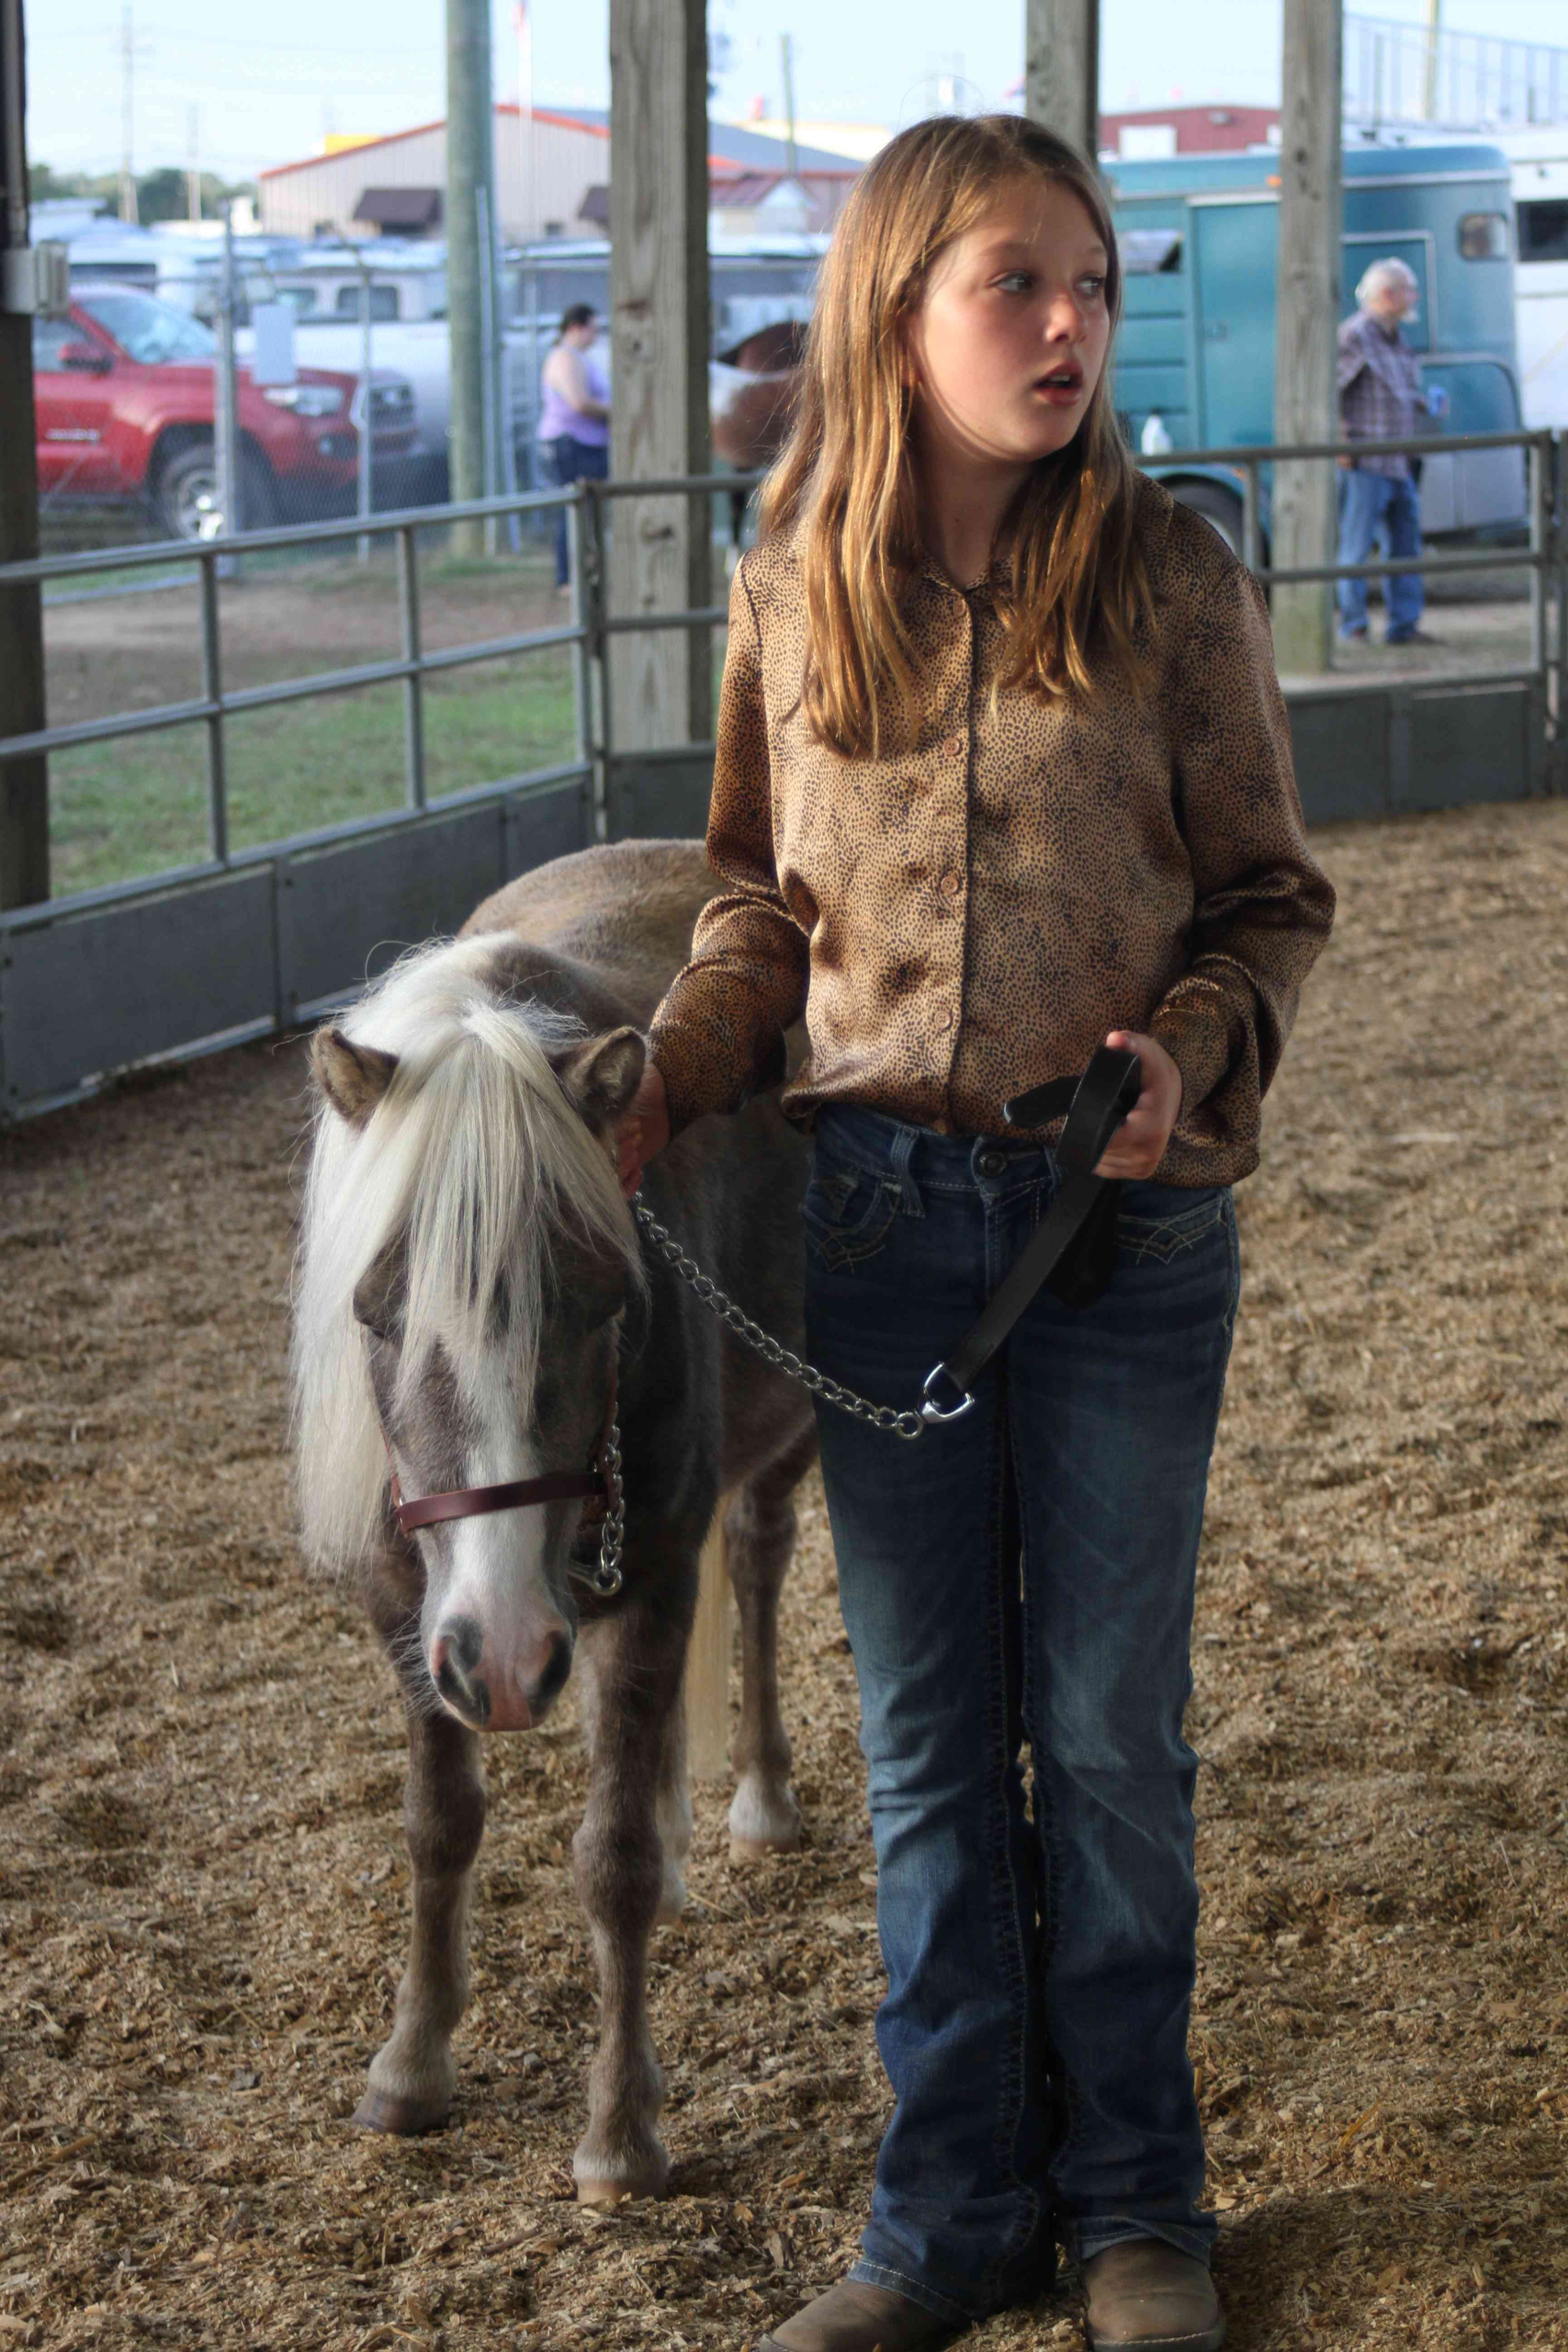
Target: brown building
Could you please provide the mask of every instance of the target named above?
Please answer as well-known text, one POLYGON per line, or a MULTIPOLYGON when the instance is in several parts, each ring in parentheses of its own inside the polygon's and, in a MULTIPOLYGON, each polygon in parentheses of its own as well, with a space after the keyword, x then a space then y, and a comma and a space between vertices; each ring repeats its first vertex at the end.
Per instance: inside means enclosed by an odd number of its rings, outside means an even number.
POLYGON ((1279 141, 1280 108, 1225 105, 1173 105, 1163 107, 1101 115, 1099 125, 1101 153, 1127 161, 1154 159, 1167 155, 1238 151, 1279 141))

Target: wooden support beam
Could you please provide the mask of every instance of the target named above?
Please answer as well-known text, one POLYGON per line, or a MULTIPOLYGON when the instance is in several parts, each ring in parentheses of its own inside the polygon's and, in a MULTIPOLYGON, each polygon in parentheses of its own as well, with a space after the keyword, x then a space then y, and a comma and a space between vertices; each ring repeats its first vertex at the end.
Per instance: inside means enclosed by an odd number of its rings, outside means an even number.
MULTIPOLYGON (((4 308, 7 293, 0 285, 0 562, 28 560, 39 553, 39 513, 30 314, 4 308)), ((39 757, 0 763, 0 910, 34 903, 50 897, 48 763, 39 757)), ((22 0, 0 0, 0 269, 6 253, 19 253, 28 243, 25 50, 22 0)), ((39 731, 46 723, 40 593, 37 586, 0 588, 0 737, 39 731)))
POLYGON ((1099 147, 1099 0, 1025 0, 1025 114, 1076 146, 1093 162, 1099 147))
MULTIPOLYGON (((1335 439, 1338 432, 1336 373, 1342 233, 1341 144, 1342 16, 1340 0, 1283 0, 1282 137, 1280 145, 1274 438, 1280 446, 1335 439)), ((1337 487, 1334 465, 1317 461, 1276 467, 1272 501, 1272 560, 1278 568, 1323 564, 1334 560, 1337 487)), ((1325 671, 1331 664, 1332 588, 1306 582, 1275 589, 1272 614, 1278 667, 1291 674, 1325 671)))
MULTIPOLYGON (((487 495, 486 434, 485 275, 491 265, 480 225, 494 201, 491 0, 446 0, 447 100, 446 220, 450 360, 449 482, 453 501, 473 500, 487 495)), ((454 548, 469 555, 484 551, 484 525, 470 523, 453 526, 454 548)))
MULTIPOLYGON (((707 49, 705 0, 611 0, 610 322, 613 349, 612 475, 621 481, 700 474, 708 469, 707 49)), ((712 730, 711 632, 705 628, 619 635, 611 652, 611 743, 614 753, 709 740, 712 730)), ((618 500, 610 504, 609 594, 612 615, 628 616, 705 606, 710 599, 709 503, 705 497, 618 500)))

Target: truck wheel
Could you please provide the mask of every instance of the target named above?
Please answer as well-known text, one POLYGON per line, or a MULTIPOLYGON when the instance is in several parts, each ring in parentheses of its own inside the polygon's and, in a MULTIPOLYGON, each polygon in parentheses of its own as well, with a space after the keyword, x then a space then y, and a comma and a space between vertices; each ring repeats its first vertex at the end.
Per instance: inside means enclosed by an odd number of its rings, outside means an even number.
MULTIPOLYGON (((194 542, 214 538, 222 533, 223 518, 214 446, 209 441, 192 445, 175 457, 160 475, 155 501, 158 517, 167 537, 194 542)), ((264 528, 276 520, 276 499, 269 471, 247 451, 242 455, 241 506, 243 523, 247 528, 264 528)))
POLYGON ((1213 528, 1238 559, 1245 560, 1244 505, 1241 497, 1214 483, 1200 481, 1177 482, 1170 485, 1172 497, 1199 514, 1213 528))

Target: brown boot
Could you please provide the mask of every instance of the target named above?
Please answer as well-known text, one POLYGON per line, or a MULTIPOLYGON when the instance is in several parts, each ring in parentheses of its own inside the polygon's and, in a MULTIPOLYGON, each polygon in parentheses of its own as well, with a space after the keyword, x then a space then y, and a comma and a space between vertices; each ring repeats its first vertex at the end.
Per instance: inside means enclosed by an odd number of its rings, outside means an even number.
POLYGON ((920 2304, 896 2292, 852 2280, 840 2283, 780 2325, 777 2330, 761 2340, 757 2352, 931 2352, 953 2342, 964 2329, 942 2320, 920 2304))
POLYGON ((1207 2266, 1158 2240, 1138 2239, 1116 2244, 1082 2265, 1086 2331, 1090 2352, 1218 2352, 1225 2338, 1224 2318, 1207 2266))

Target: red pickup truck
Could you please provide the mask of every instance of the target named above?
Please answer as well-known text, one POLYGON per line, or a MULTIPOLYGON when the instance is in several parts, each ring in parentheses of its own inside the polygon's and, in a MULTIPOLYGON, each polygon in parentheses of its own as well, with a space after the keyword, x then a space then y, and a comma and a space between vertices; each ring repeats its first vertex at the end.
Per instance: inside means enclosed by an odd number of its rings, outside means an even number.
MULTIPOLYGON (((73 288, 69 317, 34 320, 34 362, 39 483, 42 503, 136 500, 149 505, 167 536, 193 539, 213 536, 223 527, 214 449, 216 336, 193 316, 131 286, 107 282, 73 288)), ((241 521, 253 529, 292 516, 351 511, 365 407, 364 389, 355 375, 305 367, 291 386, 259 386, 244 367, 237 369, 241 521)), ((417 428, 412 385, 378 368, 369 388, 373 463, 378 470, 416 450, 417 428)))

